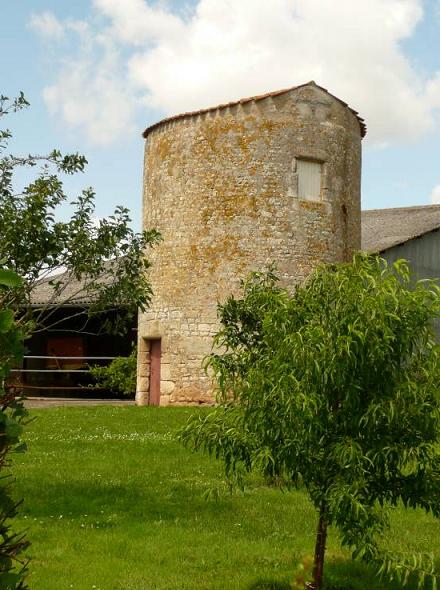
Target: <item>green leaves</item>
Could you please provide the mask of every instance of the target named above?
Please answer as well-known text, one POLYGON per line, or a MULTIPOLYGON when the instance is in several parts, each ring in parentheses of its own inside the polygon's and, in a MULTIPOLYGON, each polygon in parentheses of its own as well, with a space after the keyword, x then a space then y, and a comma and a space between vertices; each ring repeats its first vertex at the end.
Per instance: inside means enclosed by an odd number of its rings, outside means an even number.
POLYGON ((4 334, 8 332, 10 330, 14 323, 14 314, 12 310, 8 309, 4 309, 0 310, 0 333, 4 334))
POLYGON ((10 270, 6 269, 0 269, 0 285, 12 288, 21 286, 23 282, 22 278, 16 273, 10 270))
MULTIPOLYGON (((95 194, 92 188, 85 189, 73 200, 66 194, 62 175, 83 172, 87 163, 86 158, 78 153, 64 154, 55 149, 46 155, 32 155, 16 156, 5 153, 11 134, 5 130, 0 137, 0 261, 11 271, 2 271, 0 282, 16 289, 7 302, 15 309, 28 307, 28 320, 34 321, 34 330, 45 330, 54 325, 54 311, 57 306, 74 304, 80 301, 91 301, 92 305, 84 307, 81 325, 85 325, 87 317, 117 308, 121 310, 114 325, 103 322, 102 330, 120 333, 126 329, 138 309, 145 310, 150 303, 152 292, 145 271, 150 267, 145 252, 159 241, 160 236, 155 230, 136 232, 132 229, 129 211, 124 207, 117 207, 111 216, 97 220, 95 208, 95 194), (36 177, 20 189, 16 176, 22 167, 34 167, 36 177), (33 296, 40 288, 44 293, 43 301, 37 297, 38 310, 29 311, 29 303, 35 303, 33 296), (71 215, 67 219, 58 209, 63 205, 70 205, 71 215), (11 270, 24 278, 18 285, 11 270)), ((0 98, 0 117, 27 106, 24 96, 20 95, 14 102, 5 97, 0 98)), ((80 312, 76 308, 71 314, 80 312)))
POLYGON ((4 285, 0 292, 0 588, 24 589, 24 578, 26 568, 21 561, 20 555, 28 545, 23 535, 17 534, 12 531, 11 520, 16 515, 18 504, 12 497, 12 480, 8 470, 10 453, 20 452, 25 448, 20 442, 20 438, 27 415, 21 400, 17 398, 15 389, 6 383, 12 365, 21 360, 23 353, 23 342, 24 334, 22 329, 17 323, 14 311, 6 306, 6 302, 9 296, 9 288, 18 288, 23 281, 14 273, 5 269, 0 269, 0 284, 4 285))
POLYGON ((98 366, 94 366, 90 367, 90 373, 95 379, 98 384, 112 392, 121 394, 133 398, 136 390, 137 353, 137 349, 133 348, 131 354, 127 357, 119 357, 115 359, 106 367, 98 366))
MULTIPOLYGON (((190 422, 181 434, 182 442, 196 449, 202 449, 224 460, 227 472, 232 473, 242 468, 259 470, 267 476, 280 478, 288 485, 305 485, 315 506, 328 505, 327 520, 340 530, 342 541, 356 557, 377 565, 386 574, 408 571, 408 560, 386 558, 380 543, 382 533, 387 524, 386 508, 401 501, 408 507, 420 507, 436 515, 440 514, 440 349, 433 336, 430 321, 440 315, 440 293, 437 283, 430 281, 412 283, 408 264, 402 260, 389 267, 383 259, 358 254, 351 264, 321 266, 292 294, 280 288, 274 275, 253 274, 243 285, 243 298, 229 298, 219 310, 222 327, 216 338, 217 352, 209 357, 207 364, 217 383, 219 405, 206 419, 190 422)), ((434 573, 424 564, 419 575, 433 578, 434 573)), ((416 560, 413 576, 421 562, 416 560)))

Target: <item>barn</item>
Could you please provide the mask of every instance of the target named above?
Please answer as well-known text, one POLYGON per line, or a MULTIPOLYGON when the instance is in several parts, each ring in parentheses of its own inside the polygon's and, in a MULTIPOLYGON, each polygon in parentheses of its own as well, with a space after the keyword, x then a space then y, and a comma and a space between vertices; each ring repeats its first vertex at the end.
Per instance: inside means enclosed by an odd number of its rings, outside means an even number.
MULTIPOLYGON (((362 249, 372 253, 378 253, 390 263, 394 262, 399 259, 405 259, 409 261, 414 280, 440 278, 440 205, 422 206, 367 210, 362 211, 362 249)), ((440 321, 435 321, 435 327, 436 333, 440 339, 440 321)))
POLYGON ((96 298, 93 292, 85 288, 82 282, 64 273, 56 278, 66 283, 61 297, 55 297, 51 278, 40 281, 32 291, 30 306, 37 321, 37 328, 25 343, 26 349, 22 367, 14 371, 26 396, 66 396, 93 397, 108 396, 108 392, 86 387, 92 384, 89 373, 89 365, 107 365, 116 357, 129 355, 136 340, 137 316, 128 321, 127 329, 124 334, 109 334, 107 329, 108 325, 115 325, 117 318, 125 313, 123 305, 88 318, 88 313, 96 298))
POLYGON ((366 210, 362 211, 362 249, 369 252, 379 253, 391 263, 401 258, 409 260, 415 279, 440 278, 440 205, 429 205, 397 208, 366 210))

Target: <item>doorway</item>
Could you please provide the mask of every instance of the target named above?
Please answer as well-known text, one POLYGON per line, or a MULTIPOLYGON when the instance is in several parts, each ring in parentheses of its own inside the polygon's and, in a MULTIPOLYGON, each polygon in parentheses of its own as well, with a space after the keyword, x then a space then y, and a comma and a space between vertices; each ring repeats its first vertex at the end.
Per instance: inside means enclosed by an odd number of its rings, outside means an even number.
POLYGON ((149 341, 150 347, 149 354, 150 360, 149 391, 149 405, 160 405, 160 392, 161 370, 161 339, 152 339, 149 341))

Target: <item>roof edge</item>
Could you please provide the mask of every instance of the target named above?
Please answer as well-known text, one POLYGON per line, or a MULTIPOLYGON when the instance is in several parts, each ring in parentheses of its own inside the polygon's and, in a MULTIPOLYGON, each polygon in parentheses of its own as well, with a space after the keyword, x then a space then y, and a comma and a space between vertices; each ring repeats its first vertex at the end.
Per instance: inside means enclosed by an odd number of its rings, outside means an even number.
POLYGON ((402 211, 410 209, 413 210, 417 209, 440 208, 440 203, 436 204, 430 203, 432 204, 418 205, 413 205, 402 207, 375 208, 373 209, 362 209, 361 213, 383 212, 384 211, 402 211))
POLYGON ((412 240, 418 239, 426 235, 436 232, 440 231, 440 224, 439 227, 435 227, 429 230, 423 231, 416 234, 415 235, 405 239, 402 239, 388 247, 379 250, 369 251, 372 253, 376 253, 381 254, 391 249, 402 245, 412 240))
POLYGON ((361 138, 365 137, 367 128, 364 120, 357 111, 353 109, 345 102, 329 92, 327 89, 316 84, 313 80, 303 84, 263 94, 249 97, 198 110, 185 112, 165 118, 147 127, 142 134, 145 139, 150 132, 164 124, 172 121, 179 120, 203 114, 217 110, 221 110, 230 107, 248 103, 253 101, 257 102, 264 99, 279 96, 298 89, 308 86, 314 86, 323 91, 336 100, 345 107, 349 109, 359 122, 361 138))

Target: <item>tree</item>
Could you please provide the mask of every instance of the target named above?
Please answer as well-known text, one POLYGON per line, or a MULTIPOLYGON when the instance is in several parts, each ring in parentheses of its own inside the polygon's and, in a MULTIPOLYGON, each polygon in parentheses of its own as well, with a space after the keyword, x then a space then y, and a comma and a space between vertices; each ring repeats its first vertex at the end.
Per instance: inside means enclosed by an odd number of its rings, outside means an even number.
MULTIPOLYGON (((11 499, 11 476, 8 470, 10 453, 25 448, 20 443, 21 428, 27 414, 16 390, 5 384, 12 364, 19 361, 23 354, 23 341, 33 333, 60 325, 56 313, 58 307, 71 305, 72 315, 86 318, 112 310, 116 312, 111 325, 105 322, 104 329, 121 332, 138 310, 146 310, 151 298, 151 287, 145 275, 149 265, 145 255, 146 249, 159 241, 159 234, 154 230, 137 233, 132 230, 128 209, 118 206, 112 216, 95 222, 94 191, 89 187, 71 203, 72 213, 67 221, 60 220, 59 207, 69 201, 60 176, 83 171, 87 161, 80 154, 62 155, 57 149, 44 156, 36 155, 16 156, 7 153, 11 132, 0 129, 0 433, 0 588, 23 589, 26 565, 17 570, 20 554, 28 546, 24 537, 11 532, 11 519, 15 516, 19 503, 11 499), (17 177, 23 168, 39 168, 34 181, 19 189, 17 177), (42 305, 32 306, 34 293, 43 287, 50 294, 42 305), (92 304, 81 307, 76 303, 86 297, 92 304)), ((27 107, 28 103, 22 93, 14 101, 0 95, 0 117, 5 117, 27 107)))
POLYGON ((421 584, 425 578, 435 579, 432 561, 426 555, 410 556, 393 554, 380 540, 388 526, 387 508, 401 502, 407 507, 419 507, 440 517, 440 353, 429 323, 440 313, 440 289, 431 281, 412 284, 407 263, 402 260, 389 267, 383 259, 358 254, 350 264, 321 266, 291 295, 279 286, 273 274, 255 274, 243 285, 244 293, 241 299, 231 297, 220 308, 221 329, 215 341, 220 351, 211 355, 207 363, 217 382, 219 406, 209 415, 192 418, 180 435, 185 444, 224 459, 227 474, 238 474, 240 469, 257 470, 290 486, 305 488, 318 513, 313 579, 307 588, 320 590, 322 586, 327 527, 333 525, 339 529, 342 543, 358 558, 374 565, 380 574, 393 576, 404 583, 415 573, 421 584))
MULTIPOLYGON (((12 291, 9 304, 31 311, 32 293, 43 285, 49 289, 50 294, 45 303, 32 311, 34 331, 47 329, 54 326, 57 307, 75 302, 85 297, 94 301, 75 313, 85 316, 123 308, 114 325, 104 327, 121 330, 126 321, 134 316, 138 309, 146 310, 151 298, 151 289, 145 275, 149 263, 145 255, 146 249, 159 240, 159 233, 154 230, 137 233, 132 229, 128 210, 120 205, 110 217, 97 221, 95 217, 94 191, 89 187, 71 203, 72 211, 71 218, 63 222, 58 214, 59 206, 69 202, 60 174, 73 174, 84 170, 87 160, 79 154, 62 155, 57 149, 45 156, 33 155, 17 156, 6 153, 11 134, 8 129, 0 132, 0 259, 5 267, 18 273, 24 280, 21 289, 12 291), (39 167, 34 180, 22 188, 17 188, 17 176, 22 168, 39 167)), ((30 105, 22 94, 13 101, 0 95, 0 117, 5 117, 30 105)))
POLYGON ((23 590, 25 586, 24 579, 26 575, 26 563, 21 557, 28 544, 23 534, 16 533, 12 530, 11 521, 16 514, 20 503, 13 499, 12 495, 11 474, 5 471, 10 468, 10 453, 23 451, 24 447, 20 442, 22 426, 28 416, 21 400, 16 398, 16 391, 12 388, 8 388, 5 383, 12 365, 21 360, 23 353, 23 341, 26 330, 16 319, 13 311, 5 306, 4 302, 8 297, 10 288, 19 288, 22 282, 19 276, 6 269, 0 269, 0 475, 0 588, 23 590))

